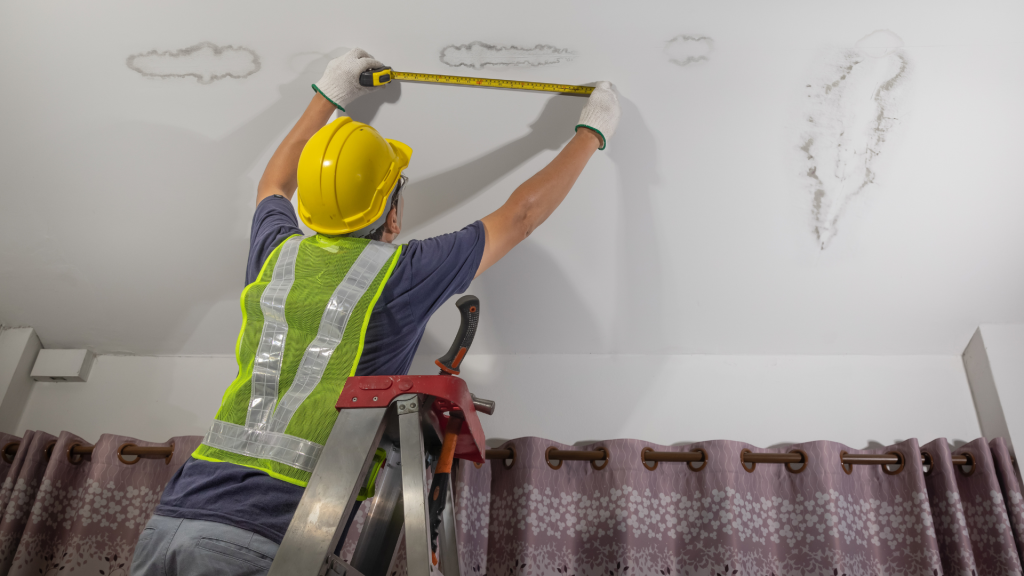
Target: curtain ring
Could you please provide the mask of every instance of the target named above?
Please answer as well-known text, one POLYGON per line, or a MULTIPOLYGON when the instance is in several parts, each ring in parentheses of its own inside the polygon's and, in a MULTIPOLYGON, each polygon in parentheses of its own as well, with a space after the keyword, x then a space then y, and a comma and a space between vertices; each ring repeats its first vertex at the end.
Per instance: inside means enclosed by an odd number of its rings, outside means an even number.
POLYGON ((170 443, 171 452, 168 455, 164 460, 166 465, 169 465, 174 454, 175 446, 175 444, 172 440, 170 443))
POLYGON ((44 454, 48 460, 52 455, 53 449, 57 442, 56 440, 51 440, 44 448, 44 454))
POLYGON ((126 465, 132 465, 136 464, 141 460, 141 456, 136 456, 136 459, 132 461, 129 461, 125 459, 123 454, 123 450, 128 447, 134 447, 137 445, 130 443, 123 443, 117 450, 116 454, 119 461, 126 465))
POLYGON ((841 467, 845 474, 851 475, 853 471, 853 465, 843 462, 844 457, 849 453, 845 451, 840 451, 840 461, 841 467))
POLYGON ((932 457, 930 453, 926 451, 922 451, 922 468, 928 468, 925 470, 923 470, 923 474, 927 476, 931 474, 934 468, 933 461, 932 457))
POLYGON ((659 463, 658 461, 653 461, 653 466, 647 465, 647 456, 646 456, 648 452, 653 452, 655 451, 648 447, 644 447, 641 451, 641 463, 647 470, 652 471, 657 470, 659 463))
POLYGON ((807 469, 809 460, 807 454, 802 450, 798 449, 790 450, 790 453, 797 453, 801 455, 803 460, 803 464, 800 468, 796 469, 791 469, 789 463, 784 464, 784 466, 788 472, 795 474, 799 474, 807 469))
POLYGON ((887 467, 889 465, 884 464, 880 465, 883 472, 887 475, 893 476, 898 474, 904 469, 906 460, 902 453, 898 451, 892 451, 885 453, 888 455, 892 455, 896 456, 899 460, 899 467, 894 471, 889 470, 887 467))
POLYGON ((556 447, 552 446, 547 448, 545 452, 545 460, 547 464, 551 469, 556 470, 560 469, 564 462, 560 460, 557 466, 552 464, 549 457, 550 452, 557 449, 556 447))
POLYGON ((75 446, 83 446, 79 443, 73 443, 68 446, 66 453, 68 462, 73 465, 77 465, 84 461, 85 456, 80 454, 79 453, 77 461, 74 458, 73 450, 75 446))
POLYGON ((516 459, 516 452, 515 448, 513 444, 509 443, 504 447, 511 452, 512 455, 510 459, 503 460, 502 463, 503 467, 507 470, 511 469, 515 465, 516 459), (511 459, 511 462, 507 461, 511 459))
POLYGON ((687 462, 686 465, 691 471, 698 472, 704 469, 707 465, 709 459, 707 453, 701 448, 694 448, 690 450, 693 452, 700 452, 702 456, 702 460, 700 461, 700 465, 695 467, 693 462, 687 462))
POLYGON ((608 464, 610 460, 610 452, 604 447, 599 447, 596 449, 603 451, 605 455, 604 464, 600 465, 600 466, 594 463, 598 460, 591 460, 590 464, 595 471, 603 470, 608 464))
POLYGON ((474 462, 473 463, 474 467, 477 469, 478 469, 482 468, 483 464, 484 463, 474 462))
POLYGON ((15 457, 17 453, 17 449, 20 448, 20 442, 10 442, 5 444, 0 452, 0 458, 5 462, 9 464, 13 463, 15 457), (15 449, 13 454, 9 454, 9 450, 13 445, 15 449))
POLYGON ((964 452, 959 455, 965 456, 968 460, 967 464, 956 466, 964 476, 967 477, 971 476, 975 471, 977 469, 977 465, 974 456, 969 452, 964 452), (971 466, 971 470, 967 472, 964 471, 963 466, 967 466, 971 466))
POLYGON ((750 462, 750 468, 747 468, 746 465, 747 464, 744 460, 744 455, 753 452, 748 449, 741 450, 740 460, 741 466, 746 472, 751 473, 756 469, 756 463, 750 462))

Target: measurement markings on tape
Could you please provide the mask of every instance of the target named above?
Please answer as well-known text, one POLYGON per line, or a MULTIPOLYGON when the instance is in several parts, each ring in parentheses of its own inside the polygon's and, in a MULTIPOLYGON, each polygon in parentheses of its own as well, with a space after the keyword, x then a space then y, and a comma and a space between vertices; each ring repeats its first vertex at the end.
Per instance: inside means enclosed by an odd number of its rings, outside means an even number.
POLYGON ((550 92, 575 95, 588 96, 593 92, 594 88, 590 86, 585 86, 506 80, 460 76, 442 75, 396 71, 388 67, 381 67, 365 71, 360 74, 360 84, 364 86, 381 86, 394 80, 455 85, 472 86, 550 92))

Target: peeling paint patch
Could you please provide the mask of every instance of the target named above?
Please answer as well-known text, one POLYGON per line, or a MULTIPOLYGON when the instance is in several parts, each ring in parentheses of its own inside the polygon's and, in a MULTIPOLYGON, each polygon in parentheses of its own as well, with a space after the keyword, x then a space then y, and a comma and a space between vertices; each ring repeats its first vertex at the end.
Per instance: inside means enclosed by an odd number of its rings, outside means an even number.
POLYGON ((679 66, 685 66, 702 61, 707 61, 714 48, 714 42, 712 38, 703 36, 680 35, 673 38, 666 43, 665 52, 668 56, 670 62, 679 66))
POLYGON ((801 138, 801 173, 811 201, 812 230, 820 248, 824 250, 837 233, 838 224, 851 200, 874 183, 877 159, 884 152, 886 142, 899 120, 900 95, 908 74, 909 62, 899 37, 888 31, 876 31, 862 39, 854 48, 837 53, 827 62, 825 74, 805 87, 807 108, 801 138))
POLYGON ((468 44, 444 46, 440 54, 440 62, 452 67, 466 67, 480 69, 487 67, 529 66, 544 66, 569 61, 575 57, 575 53, 568 49, 542 44, 538 44, 532 47, 506 46, 501 46, 489 44, 478 41, 473 41, 468 44))
POLYGON ((257 53, 250 48, 231 46, 218 46, 210 42, 203 42, 179 50, 162 52, 155 50, 129 56, 126 60, 126 66, 145 77, 152 78, 194 78, 201 84, 207 84, 226 78, 242 79, 254 74, 261 69, 261 61, 257 53))

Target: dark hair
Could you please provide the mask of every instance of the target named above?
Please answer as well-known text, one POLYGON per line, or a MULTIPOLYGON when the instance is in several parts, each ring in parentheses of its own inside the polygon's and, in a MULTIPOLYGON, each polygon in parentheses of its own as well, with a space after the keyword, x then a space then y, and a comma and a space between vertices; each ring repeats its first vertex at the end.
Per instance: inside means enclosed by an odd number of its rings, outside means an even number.
MULTIPOLYGON (((399 203, 399 198, 401 191, 408 179, 405 175, 400 175, 395 191, 392 196, 391 204, 386 213, 384 214, 389 214, 392 209, 397 210, 399 203)), ((382 238, 387 226, 387 218, 385 218, 385 222, 380 226, 364 237, 370 240, 380 241, 382 238)))

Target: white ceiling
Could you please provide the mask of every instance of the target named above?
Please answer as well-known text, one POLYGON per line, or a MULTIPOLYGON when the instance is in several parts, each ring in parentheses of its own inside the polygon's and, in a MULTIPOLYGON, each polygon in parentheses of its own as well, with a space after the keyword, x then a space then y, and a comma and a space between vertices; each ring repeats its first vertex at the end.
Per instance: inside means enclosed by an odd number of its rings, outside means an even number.
MULTIPOLYGON (((256 182, 273 148, 304 108, 328 55, 359 45, 397 69, 573 83, 610 79, 621 90, 622 123, 607 151, 597 154, 560 211, 470 289, 483 300, 483 322, 475 349, 489 353, 959 354, 979 322, 1024 322, 1024 105, 1024 4, 1013 2, 624 2, 408 3, 184 1, 169 3, 55 1, 0 4, 0 168, 3 196, 0 223, 0 322, 35 327, 46 345, 143 354, 227 354, 233 352, 256 182), (130 55, 183 49, 203 42, 258 54, 261 68, 245 78, 147 78, 125 65, 130 55), (527 47, 543 44, 570 51, 542 66, 450 68, 439 56, 471 41, 527 47), (829 213, 839 215, 823 249, 812 182, 804 142, 813 135, 829 213), (856 88, 839 96, 823 89, 843 66, 852 65, 856 88), (903 42, 902 48, 855 45, 876 30, 886 30, 903 42), (896 85, 881 96, 875 87, 892 78, 893 53, 908 65, 896 85), (867 124, 876 108, 886 116, 882 133, 867 124), (874 180, 854 195, 864 177, 866 164, 874 180)), ((355 105, 351 113, 414 148, 403 241, 455 230, 492 211, 571 135, 583 99, 528 93, 406 84, 355 105)), ((432 323, 421 352, 443 352, 455 330, 456 314, 450 305, 432 323)))

